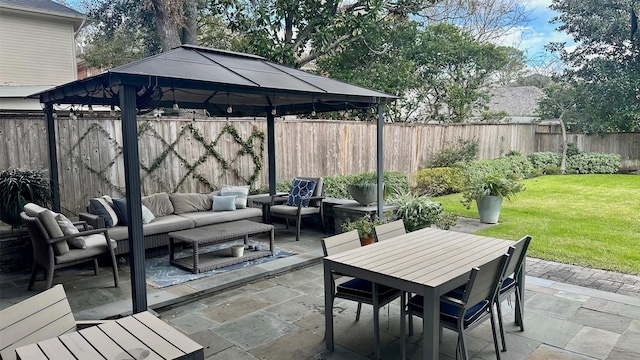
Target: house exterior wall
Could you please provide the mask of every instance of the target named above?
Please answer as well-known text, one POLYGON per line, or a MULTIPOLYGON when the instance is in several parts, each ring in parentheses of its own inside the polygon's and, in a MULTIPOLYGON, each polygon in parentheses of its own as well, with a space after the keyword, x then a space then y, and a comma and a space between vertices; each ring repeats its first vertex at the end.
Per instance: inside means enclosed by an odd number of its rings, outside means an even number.
POLYGON ((0 85, 57 85, 77 79, 74 40, 74 32, 73 23, 67 19, 35 13, 31 13, 9 9, 1 9, 0 14, 0 85))

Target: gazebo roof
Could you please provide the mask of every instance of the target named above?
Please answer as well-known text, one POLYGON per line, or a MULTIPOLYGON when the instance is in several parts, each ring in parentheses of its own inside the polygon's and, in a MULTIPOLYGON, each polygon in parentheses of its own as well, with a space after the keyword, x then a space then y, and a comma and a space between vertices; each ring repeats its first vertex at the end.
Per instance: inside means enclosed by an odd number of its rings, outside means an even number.
POLYGON ((318 112, 370 108, 379 103, 397 98, 391 95, 353 85, 270 62, 259 56, 188 45, 183 45, 167 52, 114 68, 101 74, 72 82, 32 95, 44 103, 88 105, 119 105, 118 95, 119 85, 135 85, 137 90, 136 105, 140 114, 159 107, 172 107, 174 102, 183 108, 206 109, 211 115, 234 116, 263 116, 274 107, 278 115, 299 114, 309 113, 314 110, 318 112), (230 104, 233 110, 229 115, 226 111, 230 104))

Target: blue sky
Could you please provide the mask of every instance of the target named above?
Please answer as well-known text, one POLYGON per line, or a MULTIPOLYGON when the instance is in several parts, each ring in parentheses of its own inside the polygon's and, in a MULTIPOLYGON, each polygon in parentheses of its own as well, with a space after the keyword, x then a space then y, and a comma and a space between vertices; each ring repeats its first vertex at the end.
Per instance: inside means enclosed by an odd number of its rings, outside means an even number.
POLYGON ((529 4, 528 7, 531 11, 529 23, 524 26, 514 30, 512 34, 503 39, 501 45, 513 46, 525 52, 527 58, 532 58, 545 52, 544 46, 550 42, 566 42, 568 48, 574 44, 571 36, 565 33, 556 30, 557 24, 550 24, 548 20, 559 14, 549 9, 553 0, 523 0, 529 4))

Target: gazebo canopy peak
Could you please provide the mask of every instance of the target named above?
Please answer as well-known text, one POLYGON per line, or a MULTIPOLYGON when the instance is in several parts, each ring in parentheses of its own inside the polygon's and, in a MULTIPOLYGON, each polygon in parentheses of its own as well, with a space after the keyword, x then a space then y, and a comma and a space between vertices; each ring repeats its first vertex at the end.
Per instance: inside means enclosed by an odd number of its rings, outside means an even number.
POLYGON ((205 109, 213 116, 265 116, 274 109, 277 115, 305 114, 314 111, 319 112, 373 108, 379 103, 394 99, 394 96, 270 62, 260 56, 187 45, 183 45, 169 51, 114 68, 98 75, 59 86, 31 96, 39 98, 42 103, 119 106, 120 85, 133 85, 136 89, 136 107, 139 113, 144 113, 160 107, 171 108, 176 104, 180 107, 194 109, 205 109))

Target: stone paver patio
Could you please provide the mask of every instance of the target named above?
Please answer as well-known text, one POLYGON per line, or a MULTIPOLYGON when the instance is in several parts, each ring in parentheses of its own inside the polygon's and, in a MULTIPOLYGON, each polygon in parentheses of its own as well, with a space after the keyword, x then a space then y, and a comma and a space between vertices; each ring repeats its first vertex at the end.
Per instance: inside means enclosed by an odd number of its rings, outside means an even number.
MULTIPOLYGON (((371 306, 364 305, 361 320, 355 323, 355 303, 337 298, 334 313, 336 353, 324 352, 324 309, 320 238, 327 235, 311 230, 304 230, 301 242, 295 242, 295 230, 276 229, 276 246, 298 253, 291 257, 161 289, 148 287, 148 304, 165 320, 203 345, 208 359, 366 359, 373 354, 373 331, 371 306)), ((525 324, 524 333, 513 325, 513 312, 508 301, 504 305, 508 352, 500 354, 503 359, 640 359, 640 277, 578 267, 528 258, 525 324)), ((104 267, 99 277, 94 277, 89 267, 62 270, 53 281, 64 284, 76 319, 103 318, 127 313, 131 308, 129 274, 121 270, 121 289, 114 288, 108 269, 104 267)), ((381 341, 383 345, 383 359, 399 359, 399 301, 395 301, 381 311, 381 341)), ((33 294, 27 291, 28 273, 0 275, 0 308, 4 308, 33 294)), ((472 359, 495 359, 488 321, 470 333, 468 341, 472 359)), ((441 346, 441 359, 455 359, 456 334, 445 330, 441 346)), ((416 334, 409 338, 409 359, 421 359, 421 327, 417 320, 416 334)), ((463 219, 457 231, 475 231, 479 224, 470 221, 467 225, 463 219)), ((36 283, 36 288, 43 286, 41 281, 36 283)))

